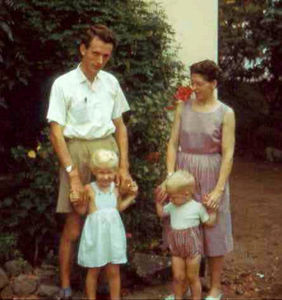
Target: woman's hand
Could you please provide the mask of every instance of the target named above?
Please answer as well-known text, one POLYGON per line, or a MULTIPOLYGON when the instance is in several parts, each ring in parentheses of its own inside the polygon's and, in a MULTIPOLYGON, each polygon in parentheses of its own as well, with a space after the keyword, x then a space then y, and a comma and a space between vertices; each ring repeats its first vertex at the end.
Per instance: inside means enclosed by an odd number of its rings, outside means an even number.
POLYGON ((165 184, 165 180, 164 182, 160 184, 160 185, 155 188, 154 193, 155 202, 162 203, 168 198, 168 195, 166 191, 165 184))
POLYGON ((203 201, 204 205, 205 205, 209 208, 213 210, 217 210, 218 209, 220 204, 221 198, 223 191, 216 189, 215 189, 209 193, 210 194, 205 195, 203 201))

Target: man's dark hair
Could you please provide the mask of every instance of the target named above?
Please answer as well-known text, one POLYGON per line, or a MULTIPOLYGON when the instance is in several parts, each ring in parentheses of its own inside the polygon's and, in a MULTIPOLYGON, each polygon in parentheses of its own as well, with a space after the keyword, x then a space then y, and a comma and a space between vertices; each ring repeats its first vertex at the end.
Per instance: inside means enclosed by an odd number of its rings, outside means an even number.
POLYGON ((112 44, 114 49, 116 48, 117 44, 116 38, 114 34, 107 26, 100 24, 95 24, 91 26, 90 26, 87 28, 82 36, 81 40, 81 44, 84 44, 87 49, 95 36, 101 39, 103 42, 112 44))
POLYGON ((220 73, 220 69, 214 61, 210 60, 205 60, 194 64, 190 66, 190 69, 191 75, 197 73, 195 74, 199 74, 203 76, 205 80, 210 82, 214 80, 218 80, 219 78, 220 73))

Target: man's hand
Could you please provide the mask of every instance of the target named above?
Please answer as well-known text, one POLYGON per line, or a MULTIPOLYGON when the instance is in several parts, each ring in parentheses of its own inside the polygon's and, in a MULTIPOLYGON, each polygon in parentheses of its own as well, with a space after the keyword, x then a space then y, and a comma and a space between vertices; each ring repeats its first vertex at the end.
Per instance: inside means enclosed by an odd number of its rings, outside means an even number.
POLYGON ((69 174, 70 188, 70 203, 71 201, 72 205, 76 205, 84 203, 86 197, 84 188, 79 177, 78 171, 75 169, 69 174))
POLYGON ((132 196, 136 197, 138 193, 138 186, 136 182, 134 181, 133 180, 128 188, 128 195, 132 195, 132 196))
POLYGON ((120 168, 116 178, 116 182, 117 186, 119 186, 120 193, 123 194, 128 190, 132 183, 132 178, 127 169, 120 168))

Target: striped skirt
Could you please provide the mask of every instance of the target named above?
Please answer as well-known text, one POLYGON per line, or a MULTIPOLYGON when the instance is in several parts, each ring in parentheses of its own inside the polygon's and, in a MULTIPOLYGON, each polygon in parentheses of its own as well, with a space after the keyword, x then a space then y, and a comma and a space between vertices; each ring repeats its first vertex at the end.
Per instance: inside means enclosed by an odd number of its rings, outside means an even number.
POLYGON ((169 248, 172 256, 175 256, 183 258, 192 258, 198 255, 202 255, 203 253, 202 238, 200 230, 198 226, 196 227, 189 227, 191 228, 176 230, 178 229, 170 229, 167 236, 169 248))

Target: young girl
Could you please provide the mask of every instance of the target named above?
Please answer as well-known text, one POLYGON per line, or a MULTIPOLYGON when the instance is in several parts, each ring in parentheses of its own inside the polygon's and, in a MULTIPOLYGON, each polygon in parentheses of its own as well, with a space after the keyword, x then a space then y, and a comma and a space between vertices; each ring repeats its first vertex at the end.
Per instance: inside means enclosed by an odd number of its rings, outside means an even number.
POLYGON ((178 170, 169 177, 166 181, 166 191, 169 195, 170 201, 167 205, 163 206, 164 201, 156 202, 156 208, 158 216, 163 217, 170 214, 171 225, 171 229, 168 234, 168 241, 169 247, 172 257, 173 287, 175 299, 183 299, 184 291, 186 287, 186 279, 189 282, 191 289, 193 299, 201 299, 201 284, 199 276, 200 261, 203 250, 199 226, 201 222, 206 225, 211 226, 216 222, 216 213, 212 211, 208 214, 204 206, 200 203, 192 199, 192 195, 195 189, 195 181, 193 176, 186 171, 178 170))
POLYGON ((126 237, 124 227, 119 212, 125 210, 128 206, 134 202, 138 189, 135 181, 130 185, 126 194, 121 196, 114 182, 118 165, 118 158, 115 152, 107 150, 98 150, 92 155, 91 165, 92 173, 96 176, 96 181, 85 186, 85 191, 88 201, 88 205, 80 205, 75 208, 78 213, 83 214, 87 212, 87 216, 82 233, 79 247, 78 258, 78 264, 89 269, 86 278, 86 293, 88 299, 96 299, 97 280, 101 267, 105 267, 106 274, 109 281, 110 293, 111 299, 120 299, 120 273, 119 264, 127 263, 126 250, 126 237))

